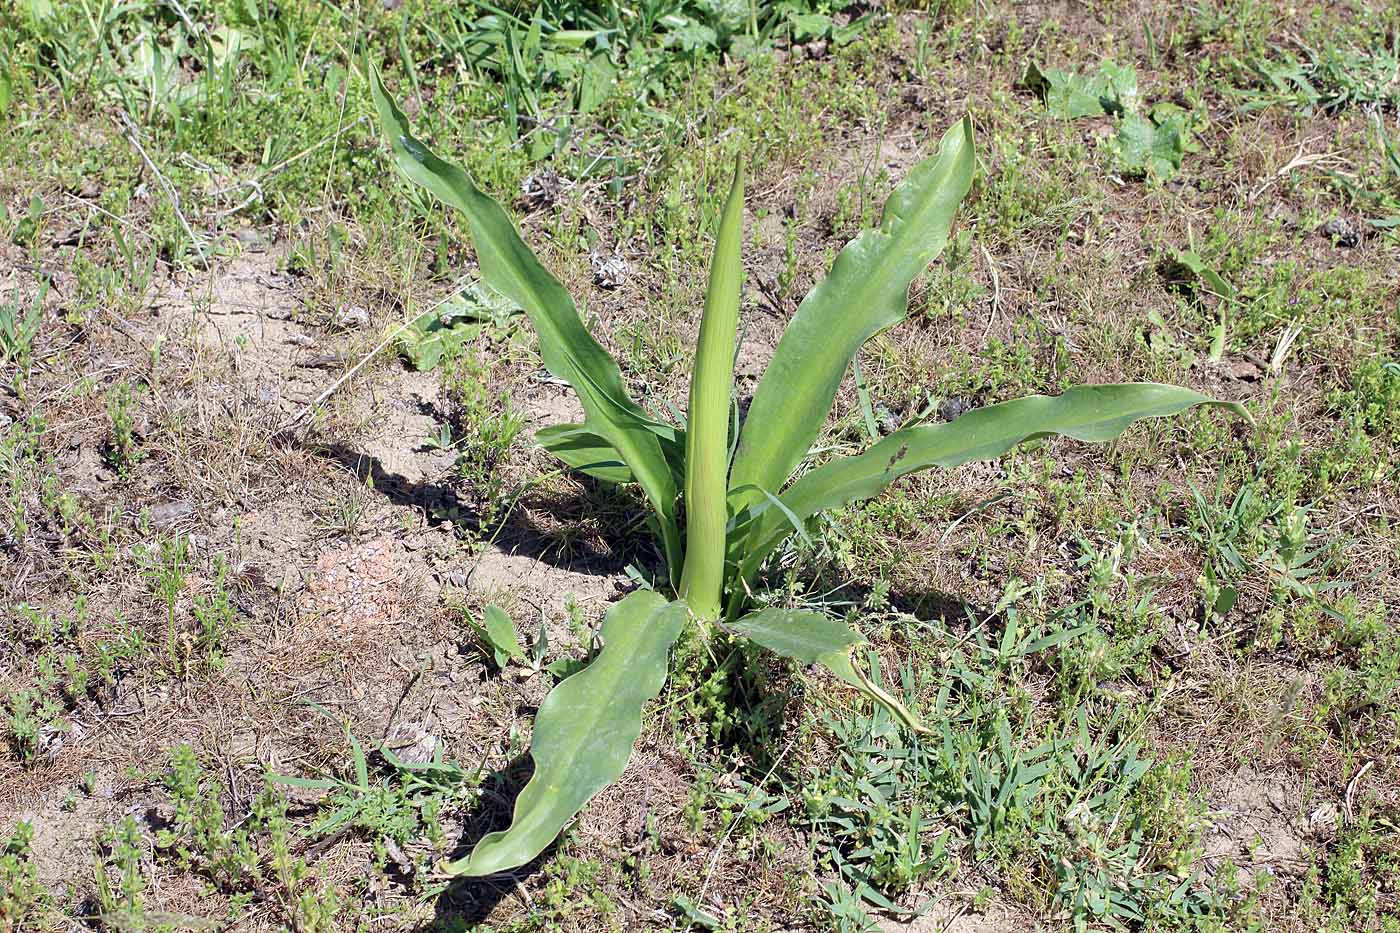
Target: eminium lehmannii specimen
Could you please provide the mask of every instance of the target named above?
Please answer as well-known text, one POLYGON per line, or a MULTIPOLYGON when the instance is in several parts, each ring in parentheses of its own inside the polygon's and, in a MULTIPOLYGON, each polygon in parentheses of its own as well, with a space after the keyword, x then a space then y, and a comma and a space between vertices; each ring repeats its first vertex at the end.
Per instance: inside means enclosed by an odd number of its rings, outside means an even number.
POLYGON ((637 484, 650 504, 674 599, 653 590, 634 592, 609 609, 602 626, 602 649, 587 667, 557 684, 539 707, 531 738, 534 775, 517 798, 511 827, 484 837, 468 856, 445 866, 452 873, 479 877, 521 866, 540 854, 593 796, 621 775, 641 727, 642 706, 661 691, 671 647, 689 622, 716 627, 807 665, 818 664, 886 708, 909 729, 924 729, 914 715, 872 681, 852 654, 864 639, 846 624, 818 612, 775 608, 746 613, 746 603, 767 555, 816 514, 875 496, 901 475, 1000 456, 1024 441, 1056 434, 1094 443, 1109 440, 1140 419, 1170 416, 1200 405, 1221 405, 1247 417, 1239 405, 1213 400, 1186 388, 1150 383, 1080 386, 1055 397, 1031 396, 975 409, 948 423, 918 423, 896 430, 859 454, 829 460, 790 480, 824 427, 844 374, 864 342, 906 318, 909 285, 943 250, 956 209, 971 186, 975 168, 972 119, 967 115, 944 134, 936 154, 914 167, 889 197, 879 227, 864 231, 842 249, 827 276, 805 297, 775 350, 732 445, 735 342, 740 301, 744 173, 740 159, 719 221, 684 428, 656 419, 629 397, 619 367, 582 323, 571 296, 524 243, 509 215, 462 171, 419 143, 372 65, 366 64, 374 101, 400 172, 466 215, 484 281, 523 308, 535 330, 545 368, 574 388, 585 413, 584 423, 544 428, 535 439, 568 466, 605 481, 637 484))

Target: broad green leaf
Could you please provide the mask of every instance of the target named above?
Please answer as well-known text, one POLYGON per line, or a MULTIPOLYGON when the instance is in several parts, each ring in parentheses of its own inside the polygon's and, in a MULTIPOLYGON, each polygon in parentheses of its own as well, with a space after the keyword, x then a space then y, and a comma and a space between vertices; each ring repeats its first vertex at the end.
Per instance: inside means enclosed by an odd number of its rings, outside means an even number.
POLYGON ((1153 110, 1150 118, 1135 114, 1126 114, 1123 118, 1114 144, 1119 160, 1127 171, 1140 174, 1152 174, 1163 180, 1170 179, 1180 170, 1185 153, 1198 147, 1191 142, 1187 113, 1179 108, 1168 104, 1158 104, 1153 110))
POLYGON ((865 14, 843 26, 833 26, 831 33, 831 40, 839 47, 848 45, 860 36, 863 31, 875 21, 875 12, 865 14))
POLYGON ((544 666, 544 670, 556 679, 556 681, 561 681, 586 668, 587 663, 573 656, 559 659, 544 666))
POLYGON ((673 13, 660 18, 658 22, 665 27, 667 31, 663 40, 664 47, 677 48, 686 53, 692 53, 702 49, 717 47, 719 36, 715 30, 687 16, 673 13))
POLYGON ((617 84, 617 71, 605 51, 598 51, 590 58, 578 83, 577 112, 581 115, 589 113, 608 98, 617 84))
POLYGON ((689 924, 707 930, 721 930, 724 924, 720 919, 701 909, 692 901, 682 893, 674 896, 672 902, 673 906, 689 924))
POLYGON ((821 39, 828 39, 838 46, 850 45, 873 21, 873 14, 867 14, 856 19, 843 26, 838 25, 830 14, 815 12, 811 13, 791 12, 788 17, 793 42, 799 44, 821 39))
POLYGON ((526 662, 526 654, 519 641, 513 622, 505 611, 494 605, 488 605, 485 611, 481 630, 493 653, 498 666, 503 667, 508 660, 526 662))
POLYGON ((1210 360, 1218 362, 1223 356, 1226 344, 1229 316, 1229 301, 1236 297, 1233 287, 1211 268, 1192 250, 1185 250, 1177 253, 1175 274, 1183 278, 1195 279, 1222 300, 1218 308, 1219 320, 1213 332, 1209 355, 1210 360))
POLYGON ((744 181, 741 161, 736 167, 717 233, 689 397, 685 467, 686 547, 684 569, 679 592, 698 616, 711 621, 719 616, 725 571, 730 418, 733 395, 733 375, 742 275, 741 259, 744 181))
MULTIPOLYGON (((616 449, 584 425, 565 424, 540 428, 535 435, 536 441, 552 454, 572 468, 601 480, 619 483, 636 481, 632 473, 616 449)), ((661 437, 661 447, 677 485, 683 482, 684 473, 683 464, 686 435, 681 429, 673 429, 671 437, 661 437)))
POLYGON ((1101 64, 1097 73, 1081 75, 1076 72, 1041 67, 1034 62, 1029 63, 1021 84, 1040 95, 1045 99, 1047 113, 1052 116, 1069 119, 1135 111, 1139 101, 1136 72, 1131 65, 1120 66, 1108 59, 1101 64))
POLYGON ((453 324, 464 321, 478 322, 505 325, 511 317, 524 311, 520 305, 483 283, 475 282, 467 285, 444 301, 436 310, 437 316, 446 324, 453 324))
POLYGON ((575 470, 607 482, 624 483, 633 481, 633 475, 615 448, 582 425, 574 424, 566 424, 542 428, 535 432, 535 440, 553 455, 575 470))
POLYGON ((906 707, 876 684, 854 661, 852 652, 866 640, 844 623, 812 611, 769 608, 746 616, 727 626, 736 633, 777 654, 796 660, 805 665, 817 664, 826 668, 844 682, 860 691, 884 707, 907 727, 922 732, 928 731, 906 707))
POLYGON ((478 336, 483 328, 483 324, 464 322, 448 325, 437 314, 429 313, 421 316, 408 326, 398 338, 399 351, 414 369, 421 372, 436 368, 444 357, 450 355, 478 336))
POLYGON ((1232 286, 1221 277, 1216 271, 1209 267, 1199 255, 1192 250, 1183 250, 1176 253, 1176 262, 1185 272, 1202 281, 1217 297, 1228 299, 1235 297, 1235 292, 1232 286))
MULTIPOLYGON (((746 486, 779 491, 821 430, 844 374, 858 348, 874 334, 906 318, 909 285, 944 248, 955 211, 971 185, 975 164, 971 118, 966 117, 944 134, 937 154, 916 166, 888 199, 879 228, 865 231, 845 247, 835 261, 829 275, 808 294, 788 326, 755 393, 736 451, 730 481, 731 491, 746 486)), ((761 500, 753 491, 733 495, 735 513, 761 500)))
POLYGON ((684 602, 668 602, 655 592, 643 590, 629 595, 608 612, 602 626, 603 649, 586 668, 559 683, 543 701, 535 720, 531 743, 535 772, 516 800, 512 824, 508 829, 486 835, 468 857, 444 866, 447 873, 477 877, 505 871, 525 864, 543 852, 590 799, 621 776, 640 731, 642 706, 658 694, 666 677, 669 652, 690 614, 684 602))
POLYGON ((24 0, 21 7, 28 15, 33 23, 41 24, 54 16, 54 9, 51 0, 24 0))
MULTIPOLYGON (((861 454, 833 460, 800 477, 779 499, 802 521, 818 513, 875 496, 900 476, 937 466, 951 468, 970 461, 997 458, 1022 442, 1052 435, 1062 435, 1086 442, 1104 442, 1117 436, 1137 420, 1173 416, 1198 405, 1222 406, 1249 421, 1248 411, 1238 404, 1215 400, 1189 389, 1152 383, 1077 386, 1058 396, 1031 396, 975 409, 948 423, 918 425, 895 432, 861 454)), ((750 538, 756 545, 744 554, 739 571, 741 578, 750 580, 769 551, 791 532, 788 517, 771 509, 755 511, 750 538)))
POLYGON ((366 69, 382 130, 392 146, 399 171, 466 215, 485 282, 524 309, 536 331, 545 368, 574 387, 586 414, 586 428, 613 447, 641 486, 655 511, 673 582, 680 572, 681 547, 676 517, 677 486, 661 442, 668 428, 657 424, 627 395, 618 366, 582 323, 571 296, 523 242, 502 206, 480 191, 465 171, 438 158, 413 136, 405 116, 388 95, 376 69, 366 59, 366 69))

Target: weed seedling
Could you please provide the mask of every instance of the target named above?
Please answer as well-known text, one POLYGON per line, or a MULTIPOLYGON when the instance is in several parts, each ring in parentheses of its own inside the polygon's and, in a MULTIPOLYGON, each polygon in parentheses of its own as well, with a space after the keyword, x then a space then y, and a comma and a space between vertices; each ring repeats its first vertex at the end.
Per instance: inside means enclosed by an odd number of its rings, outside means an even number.
POLYGON ((48 894, 39 882, 31 848, 34 833, 31 823, 20 821, 0 848, 0 930, 17 931, 39 926, 38 920, 48 904, 48 894))
POLYGON ((144 456, 136 440, 133 408, 133 392, 129 383, 123 381, 112 387, 107 396, 110 425, 110 433, 104 456, 108 465, 117 471, 121 477, 127 478, 131 470, 144 456))
POLYGON ((22 308, 18 297, 8 301, 0 302, 0 368, 13 363, 21 372, 28 369, 32 359, 34 345, 42 319, 42 308, 48 285, 45 281, 37 295, 26 307, 22 308))

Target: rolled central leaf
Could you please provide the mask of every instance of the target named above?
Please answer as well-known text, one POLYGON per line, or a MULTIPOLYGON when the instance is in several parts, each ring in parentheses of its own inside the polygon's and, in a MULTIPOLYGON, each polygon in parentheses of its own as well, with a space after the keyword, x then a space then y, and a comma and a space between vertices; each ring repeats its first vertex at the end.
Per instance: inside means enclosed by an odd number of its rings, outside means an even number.
POLYGON ((686 512, 686 545, 680 593, 698 617, 715 620, 720 612, 726 544, 729 431, 735 349, 742 273, 741 262, 743 199, 743 162, 737 161, 731 190, 723 210, 714 251, 691 384, 686 442, 685 508, 686 512))

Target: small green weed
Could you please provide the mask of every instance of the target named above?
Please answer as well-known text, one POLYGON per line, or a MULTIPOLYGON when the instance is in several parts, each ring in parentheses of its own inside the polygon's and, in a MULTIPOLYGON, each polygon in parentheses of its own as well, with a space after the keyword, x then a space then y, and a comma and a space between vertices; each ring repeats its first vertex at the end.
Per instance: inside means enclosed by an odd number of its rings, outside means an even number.
POLYGON ((63 708, 57 699, 44 691, 40 689, 23 689, 15 691, 9 696, 3 709, 6 719, 6 729, 10 743, 23 764, 29 765, 34 763, 43 746, 42 740, 46 730, 61 729, 63 708))
POLYGON ((1325 861, 1311 869, 1300 898, 1303 915, 1309 917, 1315 929, 1332 933, 1362 928, 1388 932, 1400 929, 1400 906, 1394 897, 1400 886, 1400 826, 1395 813, 1367 804, 1340 833, 1327 852, 1325 861))
POLYGON ((472 347, 463 347, 461 351, 447 356, 441 370, 442 393, 448 404, 448 423, 455 438, 457 475, 466 489, 490 508, 496 508, 505 486, 501 468, 524 424, 524 416, 512 409, 508 396, 499 395, 487 388, 493 384, 490 364, 472 347))
POLYGON ((817 864, 838 873, 843 886, 828 891, 829 911, 845 923, 867 915, 854 903, 847 903, 843 896, 848 891, 867 906, 901 912, 890 898, 952 870, 954 864, 946 848, 949 837, 931 817, 942 810, 937 795, 944 779, 937 754, 902 739, 896 724, 880 709, 872 716, 830 721, 829 728, 842 745, 838 760, 829 772, 812 776, 801 790, 806 819, 814 830, 817 864))
POLYGON ((195 594, 192 609, 197 626, 191 653, 198 656, 202 662, 212 668, 222 668, 224 649, 235 627, 236 613, 230 589, 228 561, 221 555, 215 558, 215 574, 208 593, 195 594))
POLYGON ((321 499, 315 508, 317 527, 327 534, 352 538, 360 533, 376 500, 372 473, 366 473, 364 481, 351 480, 336 483, 321 499))
POLYGON ((147 649, 142 633, 117 621, 111 627, 95 627, 88 617, 85 599, 78 598, 71 612, 55 613, 22 604, 16 608, 6 634, 24 649, 31 661, 22 684, 0 705, 10 746, 22 763, 33 765, 51 738, 67 731, 66 716, 84 702, 108 700, 120 678, 144 657, 147 649))
POLYGON ((122 478, 127 478, 132 468, 143 459, 144 455, 137 441, 133 411, 134 395, 131 385, 124 381, 116 384, 109 391, 107 397, 110 431, 103 458, 122 478))
POLYGON ((227 828, 221 801, 222 789, 213 783, 190 746, 181 744, 171 754, 171 765, 163 781, 175 811, 170 828, 160 830, 155 837, 157 847, 173 856, 181 868, 195 870, 222 889, 237 890, 248 886, 261 876, 260 859, 255 840, 259 827, 256 820, 233 829, 227 828))
POLYGON ((0 301, 0 366, 14 364, 21 373, 28 369, 32 360, 33 350, 42 320, 43 303, 48 287, 46 282, 36 296, 26 307, 21 307, 22 303, 18 297, 5 301, 0 301))
POLYGON ((31 847, 34 834, 32 824, 20 821, 0 848, 0 930, 17 933, 23 930, 40 928, 40 919, 49 906, 49 896, 39 881, 31 847))
POLYGON ((1379 602, 1367 608, 1348 596, 1323 605, 1325 623, 1317 628, 1330 641, 1339 661, 1325 677, 1323 695, 1314 712, 1319 726, 1330 727, 1342 735, 1350 746, 1367 749, 1373 755, 1386 746, 1395 747, 1400 733, 1400 630, 1388 616, 1386 604, 1379 602))
MULTIPOLYGON (((199 876, 230 896, 229 921, 237 921, 253 898, 267 901, 294 930, 327 931, 339 928, 342 901, 332 886, 318 878, 302 858, 293 855, 297 835, 288 818, 286 798, 269 785, 258 794, 248 813, 230 825, 222 806, 226 788, 202 766, 193 748, 183 744, 172 751, 170 765, 163 782, 175 813, 168 826, 157 831, 153 841, 154 853, 199 876)), ((130 818, 108 835, 108 861, 99 864, 99 900, 104 918, 115 912, 123 917, 122 922, 144 922, 141 894, 146 884, 140 868, 143 845, 134 822, 130 818)))
POLYGON ((1387 48, 1378 37, 1375 44, 1367 48, 1326 45, 1319 48, 1302 47, 1299 53, 1276 47, 1270 55, 1256 54, 1235 63, 1235 69, 1247 86, 1235 92, 1246 111, 1281 105, 1305 116, 1319 110, 1330 113, 1350 106, 1400 106, 1400 44, 1387 48))
POLYGON ((121 823, 104 831, 99 838, 99 849, 94 866, 98 915, 103 924, 118 929, 144 929, 154 924, 147 918, 144 896, 148 883, 142 869, 144 850, 141 833, 134 817, 127 815, 121 823))
POLYGON ((465 807, 476 800, 481 778, 481 771, 469 772, 442 760, 440 747, 428 762, 405 762, 386 746, 376 752, 376 767, 347 725, 344 731, 350 750, 349 777, 304 778, 271 774, 268 779, 275 784, 327 792, 316 821, 306 831, 312 838, 322 838, 353 830, 369 838, 378 868, 383 869, 389 861, 420 878, 428 876, 434 858, 445 854, 452 842, 440 819, 447 810, 465 807))
POLYGON ((1352 423, 1367 434, 1400 445, 1400 370, 1376 356, 1362 361, 1352 376, 1349 386, 1329 393, 1327 401, 1330 408, 1346 421, 1352 423))

